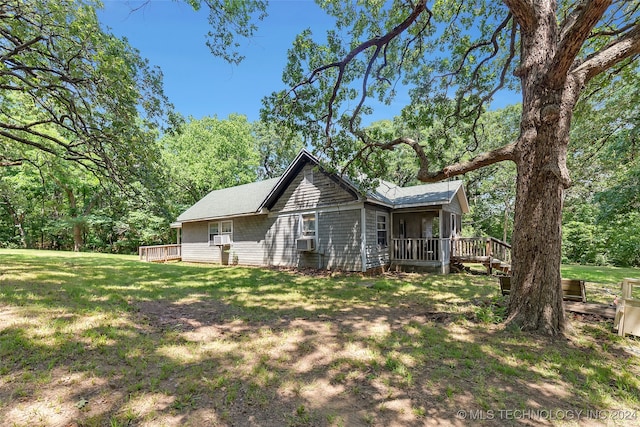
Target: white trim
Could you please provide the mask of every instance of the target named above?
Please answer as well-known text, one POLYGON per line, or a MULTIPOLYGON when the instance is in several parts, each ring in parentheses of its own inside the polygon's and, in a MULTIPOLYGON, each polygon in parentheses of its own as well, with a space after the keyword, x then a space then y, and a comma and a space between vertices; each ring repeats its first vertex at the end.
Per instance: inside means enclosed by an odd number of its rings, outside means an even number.
POLYGON ((309 216, 313 215, 314 219, 314 233, 313 237, 315 240, 318 236, 318 217, 317 212, 313 211, 309 211, 311 212, 300 213, 299 216, 299 230, 298 230, 300 238, 310 237, 312 236, 304 236, 304 218, 305 216, 309 217, 309 216))
MULTIPOLYGON (((392 258, 393 254, 393 242, 394 234, 393 236, 394 218, 394 209, 389 212, 390 221, 389 228, 390 226, 390 231, 388 249, 387 254, 389 261, 389 263, 392 258)), ((398 231, 400 231, 399 228, 398 231)))
POLYGON ((329 207, 318 207, 314 209, 305 208, 292 211, 280 212, 282 211, 269 212, 268 217, 271 218, 291 216, 294 216, 307 213, 318 212, 326 213, 360 209, 364 207, 364 203, 360 202, 351 202, 346 204, 327 206, 329 207))
POLYGON ((375 211, 376 237, 376 242, 379 252, 381 248, 382 249, 387 249, 391 245, 390 238, 390 216, 388 212, 382 211, 375 211), (385 235, 386 245, 382 246, 379 244, 378 237, 379 230, 378 226, 379 222, 379 216, 383 217, 384 221, 385 229, 384 228, 385 235))

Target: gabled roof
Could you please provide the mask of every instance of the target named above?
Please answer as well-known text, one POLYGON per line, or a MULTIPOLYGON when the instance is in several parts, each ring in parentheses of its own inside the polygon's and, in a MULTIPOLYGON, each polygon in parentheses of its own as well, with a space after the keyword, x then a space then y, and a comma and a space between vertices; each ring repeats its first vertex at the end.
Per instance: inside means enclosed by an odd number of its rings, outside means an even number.
MULTIPOLYGON (((325 169, 319 163, 318 159, 306 150, 302 149, 291 163, 278 182, 271 191, 260 206, 260 209, 264 208, 271 209, 275 203, 289 185, 307 163, 317 166, 321 169, 325 169)), ((361 192, 347 180, 343 179, 335 174, 327 174, 327 176, 344 189, 350 193, 356 198, 361 198, 361 192)))
MULTIPOLYGON (((178 226, 183 222, 201 221, 229 217, 255 214, 271 208, 301 170, 308 162, 322 169, 317 158, 305 150, 301 150, 281 177, 266 180, 213 191, 180 215, 172 226, 178 226)), ((330 179, 360 200, 393 208, 405 208, 442 205, 451 203, 457 196, 464 213, 469 212, 469 207, 461 180, 420 185, 409 187, 400 187, 390 182, 382 181, 376 190, 365 194, 350 180, 333 173, 325 172, 330 179)))

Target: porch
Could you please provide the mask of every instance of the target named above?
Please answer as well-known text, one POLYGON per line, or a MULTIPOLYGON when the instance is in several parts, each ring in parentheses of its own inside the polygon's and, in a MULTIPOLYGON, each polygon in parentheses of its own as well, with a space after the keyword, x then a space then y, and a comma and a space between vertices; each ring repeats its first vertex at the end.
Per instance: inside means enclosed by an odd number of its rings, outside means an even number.
POLYGON ((431 270, 448 273, 450 263, 480 263, 485 266, 490 274, 496 269, 508 274, 511 268, 511 245, 491 237, 475 237, 471 238, 453 237, 447 238, 393 238, 391 248, 391 262, 392 268, 401 269, 408 267, 427 271, 431 270))
POLYGON ((432 272, 446 274, 449 272, 450 257, 450 239, 446 238, 393 238, 390 250, 390 261, 392 269, 402 271, 432 272))
POLYGON ((461 212, 452 212, 444 210, 441 205, 424 209, 400 210, 391 213, 391 236, 389 248, 390 266, 391 270, 430 272, 445 274, 449 272, 452 246, 451 242, 452 236, 456 236, 460 233, 461 212))

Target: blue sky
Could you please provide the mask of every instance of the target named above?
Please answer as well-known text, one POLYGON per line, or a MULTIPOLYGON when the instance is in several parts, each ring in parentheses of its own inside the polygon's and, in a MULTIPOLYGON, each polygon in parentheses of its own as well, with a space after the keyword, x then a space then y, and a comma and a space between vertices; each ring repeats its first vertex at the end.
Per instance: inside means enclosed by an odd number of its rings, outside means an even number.
POLYGON ((220 118, 225 118, 231 113, 245 114, 251 122, 258 119, 262 98, 274 91, 285 88, 281 78, 286 62, 287 51, 297 34, 307 27, 311 27, 315 34, 322 35, 332 22, 312 1, 270 1, 269 16, 259 23, 259 30, 256 36, 249 40, 242 40, 242 52, 247 58, 239 65, 231 65, 211 54, 204 41, 209 28, 206 11, 197 13, 182 1, 153 0, 137 11, 130 11, 144 3, 139 1, 106 0, 99 16, 102 23, 110 28, 114 34, 126 37, 132 46, 140 50, 142 56, 162 69, 164 76, 165 92, 181 114, 197 118, 216 115, 220 118))
MULTIPOLYGON (((239 65, 232 65, 212 55, 204 42, 209 26, 206 11, 195 12, 182 1, 152 0, 142 7, 144 2, 129 0, 104 0, 104 10, 99 11, 99 18, 115 35, 125 37, 152 65, 161 67, 164 75, 165 92, 180 114, 197 118, 216 115, 220 118, 225 118, 232 113, 245 114, 251 122, 258 119, 262 98, 274 91, 285 88, 281 78, 286 62, 286 55, 296 35, 306 28, 310 27, 318 40, 323 40, 325 32, 333 25, 331 19, 310 0, 271 0, 268 9, 269 16, 259 23, 258 33, 251 40, 243 40, 242 52, 247 58, 239 65)), ((401 93, 392 106, 377 106, 371 120, 392 119, 407 103, 408 97, 401 93)), ((519 101, 511 98, 493 103, 498 107, 519 101)))

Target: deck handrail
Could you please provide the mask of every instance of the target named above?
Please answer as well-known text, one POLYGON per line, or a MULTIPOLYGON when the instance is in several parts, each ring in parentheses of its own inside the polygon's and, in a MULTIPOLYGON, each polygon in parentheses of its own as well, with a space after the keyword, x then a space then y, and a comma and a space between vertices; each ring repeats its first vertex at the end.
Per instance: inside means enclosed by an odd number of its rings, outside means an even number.
POLYGON ((507 263, 511 263, 511 245, 493 237, 456 237, 451 240, 451 251, 452 257, 463 259, 468 258, 496 258, 507 263))
POLYGON ((165 262, 171 260, 181 260, 181 244, 171 244, 169 245, 139 246, 139 260, 147 262, 165 262))

